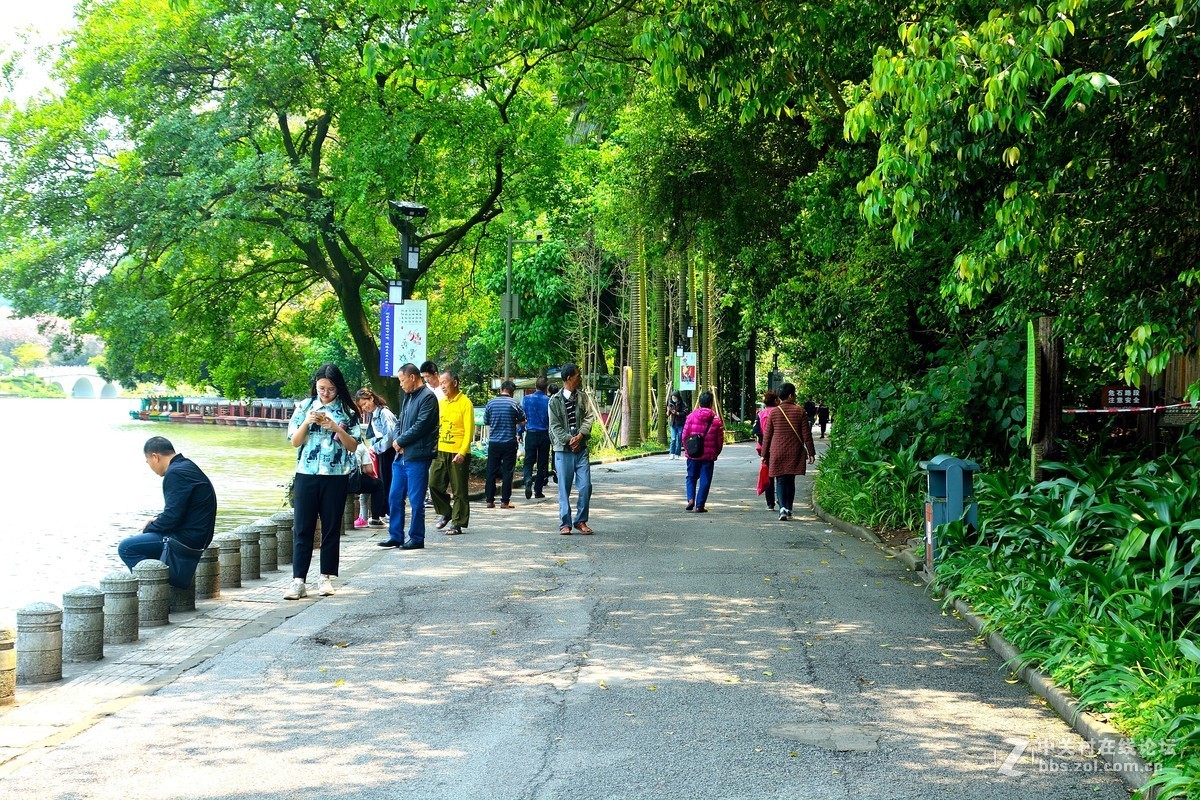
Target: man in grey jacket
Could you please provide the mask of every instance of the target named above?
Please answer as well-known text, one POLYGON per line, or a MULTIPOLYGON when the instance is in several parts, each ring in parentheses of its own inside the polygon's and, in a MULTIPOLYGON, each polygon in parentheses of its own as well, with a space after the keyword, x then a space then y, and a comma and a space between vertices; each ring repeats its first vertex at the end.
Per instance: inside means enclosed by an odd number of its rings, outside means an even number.
POLYGON ((550 398, 548 405, 549 430, 559 482, 560 534, 570 536, 573 527, 582 534, 591 535, 593 531, 588 524, 591 492, 592 488, 588 447, 594 419, 589 400, 580 388, 582 379, 578 366, 568 362, 560 370, 564 388, 550 398), (577 489, 577 505, 573 520, 570 503, 570 494, 573 483, 577 489))
POLYGON ((439 408, 437 399, 432 390, 427 387, 417 367, 410 362, 401 367, 398 377, 405 394, 404 404, 398 419, 397 434, 393 445, 399 456, 394 469, 389 501, 391 511, 389 523, 389 538, 377 544, 381 547, 408 550, 423 549, 425 536, 425 512, 424 499, 428 488, 430 464, 436 454, 439 428, 439 408), (404 532, 405 502, 406 498, 411 511, 407 542, 404 532))

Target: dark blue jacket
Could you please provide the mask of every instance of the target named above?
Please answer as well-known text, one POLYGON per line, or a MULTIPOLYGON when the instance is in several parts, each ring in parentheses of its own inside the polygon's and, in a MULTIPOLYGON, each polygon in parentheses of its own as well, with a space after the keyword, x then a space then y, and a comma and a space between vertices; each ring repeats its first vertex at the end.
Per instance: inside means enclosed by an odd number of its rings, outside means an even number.
POLYGON ((548 431, 549 427, 548 408, 549 396, 540 390, 524 396, 522 403, 522 409, 526 420, 524 428, 529 431, 548 431))
POLYGON ((163 478, 164 511, 144 527, 145 532, 174 537, 192 549, 203 549, 211 543, 214 533, 217 502, 215 491, 211 482, 196 464, 181 454, 176 454, 169 463, 163 478))
POLYGON ((423 385, 416 391, 406 395, 404 405, 398 420, 398 433, 394 442, 403 449, 402 458, 406 461, 431 461, 437 453, 437 444, 440 425, 440 416, 438 398, 429 387, 423 385))

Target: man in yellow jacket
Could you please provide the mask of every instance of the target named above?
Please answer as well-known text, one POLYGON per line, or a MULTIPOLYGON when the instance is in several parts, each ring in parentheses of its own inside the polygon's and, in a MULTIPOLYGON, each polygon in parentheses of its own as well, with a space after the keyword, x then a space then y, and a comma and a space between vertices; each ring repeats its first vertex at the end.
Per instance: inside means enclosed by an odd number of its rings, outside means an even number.
POLYGON ((429 490, 435 511, 439 516, 436 527, 448 535, 460 534, 469 524, 468 484, 470 449, 474 432, 474 407, 466 395, 459 390, 459 379, 455 371, 445 369, 440 376, 440 387, 445 394, 439 401, 440 429, 437 454, 432 464, 429 477, 429 490))

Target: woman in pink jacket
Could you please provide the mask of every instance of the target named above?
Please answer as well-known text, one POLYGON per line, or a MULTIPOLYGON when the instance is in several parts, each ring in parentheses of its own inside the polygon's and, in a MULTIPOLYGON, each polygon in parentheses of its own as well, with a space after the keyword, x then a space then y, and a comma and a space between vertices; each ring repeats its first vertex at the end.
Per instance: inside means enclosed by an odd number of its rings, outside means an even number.
POLYGON ((688 459, 685 485, 687 498, 686 510, 701 513, 707 513, 706 503, 712 479, 714 464, 723 448, 724 440, 724 430, 722 422, 713 409, 714 397, 711 391, 704 391, 699 396, 696 409, 688 415, 682 433, 685 451, 688 459), (700 435, 703 443, 699 455, 693 455, 687 442, 693 435, 700 435))

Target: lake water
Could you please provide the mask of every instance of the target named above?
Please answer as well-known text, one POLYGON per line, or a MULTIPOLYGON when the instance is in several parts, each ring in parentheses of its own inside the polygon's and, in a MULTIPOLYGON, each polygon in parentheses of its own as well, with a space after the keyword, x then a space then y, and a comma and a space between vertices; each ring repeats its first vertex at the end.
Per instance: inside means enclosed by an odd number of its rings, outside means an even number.
POLYGON ((161 480, 145 463, 141 448, 148 437, 161 434, 171 440, 178 452, 197 462, 213 482, 218 498, 217 534, 284 509, 285 485, 294 471, 295 453, 281 427, 264 429, 131 420, 128 411, 139 406, 138 399, 4 399, 0 399, 0 412, 9 448, 7 457, 0 461, 0 506, 7 522, 0 530, 0 625, 14 625, 16 609, 39 599, 61 605, 61 593, 80 585, 98 586, 101 578, 122 565, 116 554, 117 543, 162 510, 161 480))

